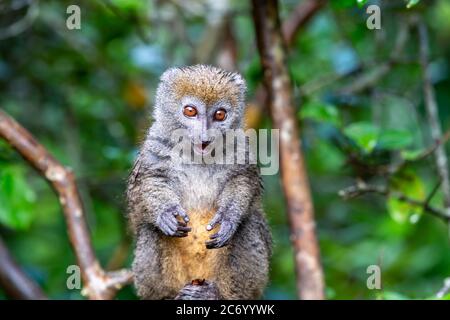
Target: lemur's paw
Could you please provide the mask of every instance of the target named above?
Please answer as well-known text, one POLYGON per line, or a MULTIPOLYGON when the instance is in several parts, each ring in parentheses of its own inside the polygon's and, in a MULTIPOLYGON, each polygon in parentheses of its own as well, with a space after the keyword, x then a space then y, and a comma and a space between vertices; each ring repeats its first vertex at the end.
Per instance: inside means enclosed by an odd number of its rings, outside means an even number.
POLYGON ((214 283, 204 280, 196 279, 198 280, 193 280, 191 284, 188 284, 184 287, 183 287, 175 298, 175 300, 216 300, 220 299, 219 291, 217 287, 214 283))
POLYGON ((237 224, 227 217, 224 216, 223 211, 218 211, 211 221, 209 223, 206 228, 209 231, 213 229, 215 225, 220 224, 220 227, 218 232, 210 236, 210 240, 206 242, 206 248, 211 249, 220 248, 228 245, 237 228, 237 224))
POLYGON ((163 233, 168 236, 179 237, 186 237, 191 228, 186 226, 189 219, 185 211, 178 205, 174 205, 167 208, 160 212, 156 220, 156 224, 163 233), (182 222, 176 217, 180 217, 184 220, 182 222))

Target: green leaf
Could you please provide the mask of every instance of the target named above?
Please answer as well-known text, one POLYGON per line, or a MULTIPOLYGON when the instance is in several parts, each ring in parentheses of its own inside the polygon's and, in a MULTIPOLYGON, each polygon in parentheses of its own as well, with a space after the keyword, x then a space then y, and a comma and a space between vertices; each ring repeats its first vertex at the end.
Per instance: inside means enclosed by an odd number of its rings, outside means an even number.
POLYGON ((414 161, 423 154, 424 150, 425 149, 419 149, 415 150, 403 150, 401 151, 401 155, 404 160, 410 161, 414 161))
POLYGON ((37 197, 29 186, 26 180, 24 171, 20 166, 12 165, 8 165, 0 168, 0 222, 6 226, 16 230, 23 230, 29 227, 33 218, 32 209, 37 197))
POLYGON ((416 5, 421 1, 419 0, 409 0, 406 7, 409 9, 416 5))
POLYGON ((299 114, 301 119, 311 119, 319 122, 323 122, 332 124, 336 126, 341 126, 339 111, 335 106, 318 101, 311 101, 304 104, 301 109, 299 114))
POLYGON ((144 8, 146 3, 140 0, 113 0, 112 3, 118 7, 118 8, 126 10, 140 10, 144 8))
POLYGON ((390 196, 387 201, 387 205, 388 211, 392 219, 397 222, 402 224, 408 221, 409 217, 416 213, 410 210, 415 208, 411 206, 411 205, 402 201, 401 201, 394 197, 390 196))
POLYGON ((388 130, 382 130, 378 139, 377 147, 388 150, 392 150, 401 149, 405 148, 411 145, 413 141, 413 136, 409 131, 403 130, 390 129, 388 130))
POLYGON ((331 4, 332 8, 341 9, 354 7, 355 4, 355 0, 331 0, 331 4))
POLYGON ((356 0, 357 4, 359 7, 363 7, 368 1, 369 0, 356 0))
MULTIPOLYGON (((393 193, 397 192, 403 194, 409 198, 420 201, 425 200, 425 188, 423 183, 419 176, 417 176, 412 170, 403 170, 391 178, 389 187, 393 193)), ((422 215, 423 209, 422 207, 398 199, 394 194, 388 197, 387 206, 389 213, 393 220, 399 223, 404 223, 408 221, 412 223, 416 223, 422 215)))
POLYGON ((450 293, 448 293, 441 298, 439 299, 442 300, 450 300, 450 293))
POLYGON ((344 134, 351 139, 362 149, 367 153, 372 152, 376 145, 380 132, 379 128, 368 122, 358 122, 348 125, 344 130, 344 134))
POLYGON ((384 291, 382 295, 382 298, 385 300, 409 300, 410 298, 400 293, 395 292, 391 291, 384 291))

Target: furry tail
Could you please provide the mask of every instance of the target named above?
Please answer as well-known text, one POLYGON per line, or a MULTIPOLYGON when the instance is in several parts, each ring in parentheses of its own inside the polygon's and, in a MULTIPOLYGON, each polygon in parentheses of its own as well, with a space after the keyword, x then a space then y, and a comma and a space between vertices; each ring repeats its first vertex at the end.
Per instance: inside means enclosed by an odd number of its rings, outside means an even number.
POLYGON ((216 284, 213 282, 208 281, 204 279, 197 279, 189 283, 183 287, 175 298, 175 300, 219 300, 221 299, 219 291, 216 284))

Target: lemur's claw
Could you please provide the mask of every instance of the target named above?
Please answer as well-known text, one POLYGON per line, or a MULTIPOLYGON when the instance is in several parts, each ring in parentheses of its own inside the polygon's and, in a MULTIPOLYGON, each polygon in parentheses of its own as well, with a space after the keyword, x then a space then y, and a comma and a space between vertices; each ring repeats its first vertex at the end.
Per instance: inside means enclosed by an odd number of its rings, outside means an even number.
POLYGON ((164 234, 168 236, 179 237, 186 237, 191 230, 191 228, 187 226, 186 222, 190 220, 184 210, 179 206, 172 206, 162 211, 158 216, 156 223, 157 225, 164 234), (178 220, 177 216, 182 217, 185 222, 178 220))
MULTIPOLYGON (((218 232, 210 236, 211 240, 206 242, 206 245, 207 249, 221 248, 222 247, 227 246, 235 231, 235 227, 234 226, 230 221, 226 219, 222 219, 220 223, 220 228, 218 232)), ((208 227, 212 225, 210 223, 207 227, 208 230, 208 227)))

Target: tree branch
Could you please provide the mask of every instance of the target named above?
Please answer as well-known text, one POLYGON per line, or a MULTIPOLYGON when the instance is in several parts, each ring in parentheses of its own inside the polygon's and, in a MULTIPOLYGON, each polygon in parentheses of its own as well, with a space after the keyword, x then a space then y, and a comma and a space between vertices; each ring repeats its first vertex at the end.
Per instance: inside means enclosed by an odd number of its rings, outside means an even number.
POLYGON ((435 193, 435 190, 432 191, 425 201, 422 201, 411 198, 400 192, 390 190, 384 186, 379 186, 369 185, 365 183, 358 183, 357 185, 351 186, 339 191, 339 195, 344 198, 347 199, 355 198, 367 194, 372 193, 381 195, 387 197, 393 197, 400 201, 408 203, 415 206, 422 207, 424 211, 429 213, 447 222, 450 221, 450 216, 447 215, 446 211, 434 207, 429 204, 431 196, 435 193))
POLYGON ((282 24, 282 32, 284 40, 287 46, 291 46, 295 40, 298 33, 316 14, 329 1, 325 0, 305 0, 298 5, 290 15, 288 19, 282 24))
POLYGON ((264 78, 270 104, 270 109, 274 127, 280 129, 280 148, 282 185, 287 204, 288 214, 291 230, 291 240, 294 248, 296 265, 298 294, 301 299, 324 299, 324 282, 318 244, 316 239, 314 213, 307 174, 300 144, 299 132, 295 115, 291 85, 285 62, 286 56, 280 25, 278 10, 278 4, 276 0, 268 0, 262 1, 252 0, 254 21, 257 39, 258 48, 264 72, 264 78))
MULTIPOLYGON (((30 28, 38 16, 39 14, 39 1, 35 0, 28 3, 24 1, 28 6, 27 12, 23 18, 18 21, 13 23, 4 29, 0 29, 0 40, 2 40, 13 37, 17 36, 25 31, 30 28)), ((9 11, 17 10, 11 7, 9 11)))
POLYGON ((449 128, 442 136, 440 140, 435 141, 433 145, 430 146, 424 150, 415 157, 412 159, 405 159, 389 167, 388 168, 387 174, 392 175, 404 168, 406 165, 411 163, 420 161, 425 159, 434 153, 436 150, 440 145, 444 146, 450 139, 450 130, 449 128))
MULTIPOLYGON (((323 7, 327 4, 328 0, 308 0, 302 2, 298 4, 294 11, 289 17, 282 25, 282 33, 284 41, 288 47, 292 46, 298 34, 312 19, 323 7)), ((262 85, 260 85, 256 88, 254 96, 255 101, 254 105, 261 109, 268 105, 268 97, 267 93, 262 85)))
MULTIPOLYGON (((431 135, 434 141, 440 141, 443 139, 442 130, 439 118, 435 93, 431 78, 429 66, 429 40, 427 28, 423 21, 418 18, 419 43, 420 49, 420 61, 422 69, 423 79, 423 89, 425 102, 425 106, 431 131, 431 135)), ((450 216, 450 181, 448 167, 448 159, 443 144, 438 144, 434 151, 436 165, 440 178, 442 181, 442 189, 444 196, 444 203, 448 216, 450 216)))
POLYGON ((430 147, 423 151, 416 159, 417 160, 421 160, 427 157, 436 152, 437 148, 441 147, 444 148, 444 146, 450 139, 450 129, 444 133, 440 139, 434 141, 436 142, 430 147))
POLYGON ((404 21, 402 20, 399 26, 399 30, 397 34, 394 47, 390 56, 388 60, 379 64, 378 64, 367 72, 359 76, 351 83, 342 89, 341 93, 346 95, 355 94, 363 91, 376 85, 380 80, 386 76, 399 61, 401 54, 403 51, 409 37, 410 24, 410 20, 404 21))
POLYGON ((38 285, 22 271, 9 252, 2 238, 0 236, 0 285, 5 291, 7 295, 14 299, 25 300, 46 300, 47 298, 38 285))
POLYGON ((74 175, 70 169, 63 166, 40 144, 36 141, 32 135, 12 118, 0 109, 0 137, 4 138, 10 145, 14 148, 42 175, 48 180, 57 194, 65 216, 70 241, 75 253, 82 275, 84 283, 83 293, 91 299, 109 299, 113 298, 118 290, 123 286, 132 280, 132 275, 129 271, 123 270, 115 272, 106 272, 101 268, 93 250, 90 237, 81 202, 77 188, 74 175))
POLYGON ((221 68, 225 70, 231 71, 235 71, 237 68, 238 53, 238 49, 235 36, 233 30, 232 21, 231 17, 228 13, 224 18, 224 23, 222 29, 222 36, 221 38, 222 46, 218 52, 216 58, 216 64, 221 68))

